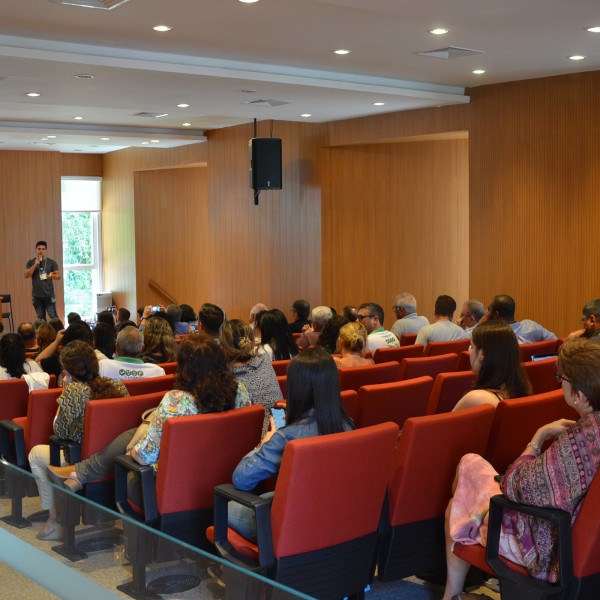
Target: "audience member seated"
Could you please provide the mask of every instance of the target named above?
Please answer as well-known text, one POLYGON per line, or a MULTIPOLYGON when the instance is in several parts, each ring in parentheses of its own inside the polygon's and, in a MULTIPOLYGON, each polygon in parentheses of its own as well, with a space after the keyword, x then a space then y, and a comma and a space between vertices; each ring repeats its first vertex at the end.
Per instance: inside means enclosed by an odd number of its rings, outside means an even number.
POLYGON ((41 367, 33 360, 26 357, 26 352, 24 343, 21 337, 15 333, 6 333, 0 339, 0 380, 17 379, 28 373, 42 372, 41 367))
POLYGON ((70 312, 67 316, 67 324, 70 325, 76 322, 78 322, 82 321, 81 317, 78 313, 74 312, 70 312))
POLYGON ((143 333, 144 349, 140 357, 144 363, 152 363, 156 364, 172 362, 176 360, 175 343, 175 339, 172 328, 166 320, 157 316, 151 316, 147 321, 143 333))
MULTIPOLYGON (((288 369, 287 381, 288 389, 286 426, 278 429, 271 422, 271 428, 258 447, 244 457, 235 470, 232 481, 235 487, 245 491, 254 489, 260 482, 278 473, 283 453, 288 442, 297 439, 343 432, 354 429, 354 425, 345 413, 341 400, 338 373, 333 359, 321 348, 308 348, 292 360, 288 369)), ((253 510, 231 501, 229 508, 229 525, 239 533, 248 539, 256 542, 256 524, 253 510)), ((261 496, 265 498, 274 496, 271 492, 261 496)))
POLYGON ((320 335, 316 345, 324 348, 329 354, 333 354, 339 352, 338 347, 338 341, 340 329, 349 322, 347 320, 343 315, 334 315, 327 323, 324 327, 320 335))
POLYGON ((368 333, 366 350, 371 351, 373 354, 378 348, 399 347, 400 343, 397 337, 390 331, 384 330, 384 312, 382 307, 375 303, 363 303, 359 307, 357 319, 364 327, 368 333))
MULTIPOLYGON (((232 372, 228 369, 223 351, 215 341, 203 335, 190 335, 181 343, 175 380, 175 389, 167 392, 156 409, 151 414, 147 423, 143 423, 137 430, 131 429, 120 435, 103 449, 82 462, 61 468, 49 467, 48 472, 52 480, 74 491, 78 491, 88 481, 106 476, 113 471, 115 457, 126 453, 139 463, 152 465, 155 470, 159 457, 163 426, 167 419, 182 416, 226 411, 250 405, 248 392, 243 384, 236 381, 232 372)), ((140 506, 140 499, 135 493, 130 497, 140 506)), ((190 457, 191 462, 203 457, 190 457)))
POLYGON ((372 359, 363 357, 367 346, 367 332, 364 326, 359 322, 351 322, 343 326, 340 330, 337 344, 341 357, 335 357, 334 360, 338 368, 347 368, 364 366, 368 366, 375 363, 372 359))
MULTIPOLYGON (((128 392, 123 383, 99 375, 99 363, 91 346, 83 341, 74 341, 64 346, 60 356, 61 364, 65 373, 63 391, 57 400, 58 410, 54 423, 54 432, 59 438, 81 442, 83 432, 85 408, 88 401, 94 399, 117 398, 128 396, 128 392)), ((52 488, 44 482, 48 480, 47 467, 50 462, 50 450, 48 445, 35 445, 28 456, 32 473, 36 476, 42 509, 49 509, 50 516, 44 527, 37 537, 43 540, 60 540, 62 532, 56 521, 52 488)), ((67 461, 61 451, 61 464, 67 461)))
POLYGON ((465 330, 468 337, 472 337, 473 331, 485 313, 485 307, 479 300, 469 299, 463 303, 458 321, 458 325, 465 330))
MULTIPOLYGON (((473 454, 465 455, 458 467, 454 494, 446 513, 447 557, 447 580, 443 600, 478 597, 461 591, 470 565, 451 552, 454 542, 486 544, 489 497, 502 493, 510 500, 529 505, 561 509, 576 517, 579 506, 596 474, 600 461, 600 348, 586 340, 571 340, 562 345, 557 364, 566 403, 577 411, 581 417, 577 422, 561 419, 539 428, 518 458, 509 466, 500 483, 496 482, 497 472, 482 458, 473 454), (551 445, 543 452, 544 444, 552 440, 551 445)), ((553 582, 558 580, 558 561, 553 546, 556 538, 552 525, 546 521, 533 519, 514 510, 504 514, 500 540, 499 554, 527 568, 530 575, 537 579, 553 582)))
POLYGON ((264 406, 265 412, 265 419, 263 427, 263 436, 267 431, 269 423, 270 411, 278 400, 282 399, 282 393, 274 370, 268 355, 264 353, 258 353, 254 340, 254 334, 250 325, 240 320, 230 320, 223 323, 220 332, 220 342, 227 361, 237 381, 245 385, 248 391, 252 404, 260 404, 264 406))
POLYGON ((52 326, 57 332, 65 329, 65 327, 62 321, 57 317, 48 320, 48 324, 52 326))
POLYGON ((262 333, 260 325, 261 321, 263 317, 269 310, 262 310, 256 314, 254 325, 253 327, 255 344, 257 347, 261 345, 262 339, 262 333))
POLYGON ((49 346, 56 338, 57 333, 55 329, 45 322, 44 322, 36 329, 36 338, 37 344, 39 349, 37 353, 33 358, 36 359, 40 352, 49 346))
POLYGON ((173 322, 173 329, 175 335, 186 335, 190 333, 190 323, 182 321, 182 309, 178 305, 174 304, 169 304, 167 307, 167 312, 170 316, 173 322))
POLYGON ((39 351, 39 349, 36 338, 36 332, 32 323, 30 322, 23 322, 18 325, 17 332, 20 336, 23 341, 25 348, 26 352, 34 353, 39 351))
POLYGON ((116 358, 104 360, 100 361, 100 375, 118 380, 127 380, 162 376, 166 375, 164 369, 156 364, 146 363, 140 358, 144 347, 144 340, 142 331, 134 327, 127 327, 118 333, 116 343, 116 358))
POLYGON ((456 309, 456 303, 454 299, 447 295, 441 295, 436 299, 434 311, 435 322, 422 328, 417 335, 416 344, 423 344, 424 348, 430 342, 445 342, 467 338, 468 336, 462 328, 452 322, 453 317, 456 309))
POLYGON ((348 305, 343 308, 343 316, 346 318, 347 322, 354 322, 357 320, 358 316, 358 309, 356 306, 348 305))
POLYGON ((140 308, 139 306, 136 312, 137 314, 137 326, 140 327, 142 323, 142 321, 144 317, 145 306, 141 306, 140 308))
POLYGON ((310 303, 302 299, 294 301, 290 310, 292 314, 292 321, 289 325, 289 331, 292 333, 302 333, 303 329, 305 325, 310 325, 310 321, 308 319, 310 312, 310 303))
POLYGON ((115 328, 105 323, 101 322, 96 324, 95 328, 93 330, 93 340, 98 360, 112 359, 114 357, 116 350, 116 333, 115 328))
POLYGON ((505 322, 496 320, 482 323, 473 331, 473 336, 470 348, 470 357, 471 367, 476 376, 476 381, 473 389, 460 399, 453 410, 460 410, 483 404, 489 404, 495 407, 501 400, 526 396, 532 393, 530 383, 522 366, 518 341, 512 329, 505 322))
POLYGON ((397 295, 394 306, 394 310, 397 320, 391 328, 392 333, 399 339, 406 334, 417 334, 423 326, 429 325, 429 321, 426 317, 417 315, 417 302, 415 297, 406 291, 397 295))
POLYGON ((547 330, 538 323, 532 320, 515 321, 515 311, 516 307, 514 299, 507 295, 497 295, 493 299, 487 310, 485 320, 502 319, 508 323, 515 333, 520 344, 532 343, 541 341, 557 339, 555 334, 547 330))
POLYGON ((123 329, 128 326, 132 326, 137 327, 137 324, 131 320, 131 314, 129 310, 125 308, 119 308, 115 314, 115 318, 116 322, 115 329, 117 333, 123 329))
POLYGON ((105 323, 115 328, 115 322, 114 313, 108 309, 98 313, 96 319, 96 323, 105 323))
POLYGON ((208 336, 219 342, 219 331, 221 326, 225 320, 225 313, 219 306, 209 303, 204 303, 201 307, 198 315, 199 321, 199 330, 203 331, 208 336))
POLYGON ((180 307, 182 311, 181 318, 181 322, 188 324, 190 328, 190 332, 196 330, 194 329, 197 324, 198 318, 193 309, 190 305, 186 304, 181 304, 180 307))
POLYGON ((264 313, 260 319, 261 339, 261 344, 259 348, 259 352, 266 352, 272 361, 277 360, 287 360, 293 358, 299 351, 298 347, 289 329, 289 325, 283 312, 278 309, 272 309, 264 313))
POLYGON ((298 348, 305 348, 316 345, 318 340, 325 325, 330 321, 333 316, 333 314, 330 308, 326 306, 318 306, 312 309, 312 324, 304 326, 302 335, 300 337, 297 341, 298 348))
POLYGON ((600 298, 589 301, 582 309, 582 316, 580 320, 583 324, 583 328, 569 334, 568 338, 575 338, 580 337, 588 339, 591 343, 600 344, 600 298))
POLYGON ((252 328, 254 330, 256 326, 257 322, 257 315, 260 313, 268 310, 268 308, 265 304, 261 303, 257 303, 252 307, 250 311, 248 323, 252 328))

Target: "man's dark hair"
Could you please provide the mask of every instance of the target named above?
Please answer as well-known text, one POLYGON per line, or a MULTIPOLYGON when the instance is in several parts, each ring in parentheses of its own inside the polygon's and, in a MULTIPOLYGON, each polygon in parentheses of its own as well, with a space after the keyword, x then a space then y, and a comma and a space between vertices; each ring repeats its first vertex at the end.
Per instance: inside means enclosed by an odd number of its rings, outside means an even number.
POLYGON ((81 340, 93 346, 93 335, 89 326, 83 321, 75 322, 68 326, 62 340, 62 345, 65 346, 72 341, 77 340, 81 340))
POLYGON ((582 309, 582 314, 586 317, 594 316, 600 319, 600 298, 589 301, 582 309))
POLYGON ((82 321, 81 317, 78 313, 74 312, 70 312, 67 316, 67 321, 69 325, 75 322, 82 321))
POLYGON ((440 316, 445 316, 451 319, 453 315, 456 310, 456 301, 451 297, 447 295, 440 295, 436 300, 434 309, 435 315, 440 316))
POLYGON ((125 308, 119 308, 117 312, 118 312, 119 320, 120 321, 122 322, 127 321, 130 319, 131 314, 129 310, 125 308))
POLYGON ((39 246, 44 246, 47 250, 47 242, 43 240, 39 240, 35 245, 36 249, 39 246))
POLYGON ((23 322, 19 324, 17 331, 23 341, 30 341, 36 339, 36 332, 31 322, 23 322))
POLYGON ((514 322, 515 308, 515 300, 511 297, 507 295, 496 295, 493 299, 489 307, 489 313, 492 318, 501 318, 509 323, 514 322))
POLYGON ((348 305, 343 308, 343 315, 349 323, 350 322, 355 322, 357 319, 358 311, 357 307, 350 305, 348 305))
POLYGON ((96 320, 99 323, 105 323, 112 326, 114 329, 115 323, 113 313, 107 310, 105 310, 98 313, 96 320))
POLYGON ((384 311, 382 307, 378 304, 369 302, 370 303, 364 303, 359 306, 359 310, 364 309, 368 310, 370 316, 377 316, 382 327, 384 323, 384 311))
POLYGON ((209 303, 204 303, 199 310, 199 320, 205 333, 216 338, 218 336, 219 330, 225 319, 225 315, 222 309, 217 305, 209 303))
POLYGON ((302 298, 298 300, 294 301, 292 305, 292 309, 296 312, 299 320, 308 320, 310 312, 310 303, 302 298))

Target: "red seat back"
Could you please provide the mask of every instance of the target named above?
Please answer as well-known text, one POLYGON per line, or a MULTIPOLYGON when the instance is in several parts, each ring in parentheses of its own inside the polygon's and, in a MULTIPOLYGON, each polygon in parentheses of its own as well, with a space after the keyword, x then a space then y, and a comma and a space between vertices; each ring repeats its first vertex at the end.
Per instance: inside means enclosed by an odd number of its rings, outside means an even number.
POLYGON ((458 355, 465 350, 467 352, 472 341, 468 338, 458 340, 439 342, 429 342, 425 349, 425 356, 437 356, 449 353, 455 353, 458 355))
POLYGON ((176 371, 177 367, 177 363, 178 362, 174 361, 173 362, 161 363, 156 366, 162 367, 165 372, 166 375, 174 374, 176 371))
POLYGON ((133 380, 124 380, 123 383, 128 390, 131 396, 147 394, 160 391, 165 392, 174 388, 174 374, 168 374, 168 375, 151 378, 144 378, 133 380))
POLYGON ((279 558, 317 550, 350 541, 377 531, 378 524, 399 428, 391 422, 367 428, 336 434, 294 440, 288 443, 285 449, 278 477, 271 513, 274 555, 279 558))
POLYGON ((277 376, 286 376, 288 367, 292 359, 288 359, 286 360, 280 360, 272 361, 272 365, 275 372, 277 376))
POLYGON ((12 379, 0 381, 0 420, 8 420, 26 415, 29 393, 29 389, 24 379, 12 379))
POLYGON ((585 577, 600 573, 600 553, 599 549, 600 533, 600 515, 598 509, 600 505, 600 476, 597 472, 581 505, 580 511, 574 523, 572 531, 573 559, 574 573, 576 577, 585 577))
POLYGON ((284 399, 287 399, 287 376, 285 375, 280 375, 282 376, 277 376, 277 380, 281 391, 282 396, 280 396, 284 399))
POLYGON ((356 423, 357 419, 358 407, 358 393, 354 390, 346 390, 341 392, 341 398, 342 404, 347 415, 349 417, 356 423))
POLYGON ((33 446, 40 444, 48 444, 48 439, 53 433, 53 422, 56 415, 58 406, 57 399, 62 393, 62 388, 52 388, 54 389, 32 391, 29 395, 27 411, 27 417, 23 419, 22 425, 24 429, 24 436, 26 451, 28 454, 33 446))
POLYGON ((400 346, 406 346, 410 345, 415 344, 416 340, 417 334, 405 334, 401 336, 400 342, 400 346))
POLYGON ((438 356, 402 359, 398 375, 398 379, 402 380, 425 376, 429 376, 435 379, 438 373, 445 372, 455 372, 458 358, 456 354, 446 354, 438 356))
POLYGON ((358 393, 358 406, 356 422, 357 427, 365 427, 390 421, 395 423, 402 429, 406 420, 411 417, 425 415, 434 380, 430 377, 422 377, 403 381, 363 386, 358 393))
POLYGON ((393 348, 381 348, 376 350, 372 360, 377 364, 393 361, 400 363, 402 359, 406 358, 419 357, 423 357, 424 346, 421 344, 414 344, 410 345, 393 348))
POLYGON ((92 400, 87 403, 84 420, 84 428, 81 452, 81 459, 87 458, 92 454, 100 450, 120 434, 130 429, 138 427, 141 423, 141 416, 144 411, 159 405, 165 393, 164 390, 143 395, 112 399, 102 399, 92 400))
POLYGON ((520 344, 521 360, 523 362, 531 361, 531 356, 549 354, 556 352, 557 340, 547 340, 543 341, 525 344, 520 344))
POLYGON ((162 437, 156 481, 157 504, 160 515, 212 507, 214 499, 214 489, 216 485, 231 482, 233 472, 241 459, 260 442, 264 415, 263 405, 253 405, 245 408, 223 412, 172 418, 165 422, 162 437))
POLYGON ((523 362, 522 365, 528 377, 532 387, 533 394, 539 394, 558 389, 562 386, 555 378, 557 357, 542 360, 523 362))
POLYGON ((459 356, 456 371, 472 371, 470 360, 470 351, 462 351, 459 356))
POLYGON ((399 363, 394 361, 386 363, 371 365, 360 367, 345 368, 339 369, 340 385, 342 391, 350 389, 357 391, 364 385, 392 382, 398 380, 398 375, 399 363))
POLYGON ((471 452, 481 454, 485 448, 495 411, 489 404, 456 412, 410 418, 406 422, 399 440, 389 485, 389 506, 391 526, 421 521, 443 515, 452 494, 452 485, 458 463, 463 455, 471 452))
POLYGON ((496 409, 488 443, 484 456, 494 467, 500 473, 504 473, 509 465, 519 456, 539 427, 558 419, 563 418, 576 420, 580 417, 573 409, 566 404, 562 389, 522 398, 503 400, 498 403, 496 409))
POLYGON ((471 389, 475 381, 475 374, 471 371, 459 371, 452 373, 439 373, 436 377, 429 401, 427 414, 432 414, 448 412, 452 411, 457 402, 471 389))

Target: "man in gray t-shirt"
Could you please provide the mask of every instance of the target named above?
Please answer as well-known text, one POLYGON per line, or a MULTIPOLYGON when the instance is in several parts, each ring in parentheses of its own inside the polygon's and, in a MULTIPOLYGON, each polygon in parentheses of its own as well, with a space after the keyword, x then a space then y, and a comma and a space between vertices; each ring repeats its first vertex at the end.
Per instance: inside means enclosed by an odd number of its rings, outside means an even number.
POLYGON ((36 242, 36 257, 27 261, 25 269, 25 278, 32 278, 32 302, 38 318, 45 319, 46 311, 50 318, 57 318, 55 295, 53 281, 61 278, 60 272, 57 262, 51 259, 46 256, 47 244, 44 240, 36 242))

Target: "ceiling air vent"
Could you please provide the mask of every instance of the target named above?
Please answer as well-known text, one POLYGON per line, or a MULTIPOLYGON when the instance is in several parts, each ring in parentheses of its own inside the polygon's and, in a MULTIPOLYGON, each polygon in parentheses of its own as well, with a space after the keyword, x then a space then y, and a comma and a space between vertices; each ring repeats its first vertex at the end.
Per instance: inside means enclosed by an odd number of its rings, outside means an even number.
POLYGON ((252 105, 265 106, 274 107, 292 103, 289 101, 280 101, 272 99, 258 99, 256 100, 244 102, 244 104, 252 105))
POLYGON ((467 56, 480 54, 484 52, 481 51, 457 47, 448 47, 430 51, 420 52, 416 53, 419 55, 438 58, 447 59, 459 58, 467 56))
POLYGON ((136 117, 147 118, 161 118, 169 115, 166 113, 144 112, 138 112, 140 113, 136 113, 132 116, 136 117))
POLYGON ((52 2, 70 6, 75 6, 107 10, 111 10, 129 1, 130 0, 49 0, 52 2))

